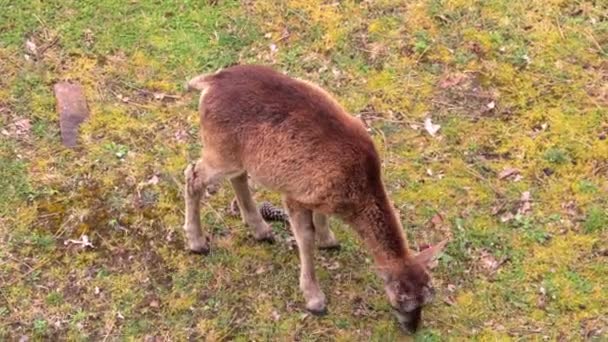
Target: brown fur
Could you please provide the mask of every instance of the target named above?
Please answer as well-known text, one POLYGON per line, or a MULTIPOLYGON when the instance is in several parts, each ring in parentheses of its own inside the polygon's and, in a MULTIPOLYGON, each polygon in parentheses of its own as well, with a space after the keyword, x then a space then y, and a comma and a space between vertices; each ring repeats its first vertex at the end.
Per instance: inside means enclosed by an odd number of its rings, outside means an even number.
MULTIPOLYGON (((392 207, 381 179, 380 160, 371 138, 361 122, 347 113, 329 94, 316 85, 291 78, 266 67, 258 66, 235 66, 210 75, 199 76, 188 83, 190 88, 201 90, 200 110, 201 132, 204 147, 200 163, 191 168, 187 187, 193 193, 223 177, 234 178, 247 174, 258 184, 281 193, 291 217, 295 211, 296 220, 294 231, 299 244, 302 262, 310 256, 306 250, 308 242, 307 227, 315 228, 309 216, 315 213, 337 216, 352 226, 360 236, 374 258, 379 274, 383 277, 391 303, 399 311, 410 312, 409 307, 418 308, 428 301, 429 278, 424 261, 418 260, 408 249, 401 225, 392 207), (204 174, 201 180, 196 180, 199 172, 204 174)), ((317 287, 313 271, 303 271, 300 282, 306 295, 308 286, 317 287), (313 277, 311 281, 302 278, 313 277)), ((320 293, 316 300, 323 294, 317 288, 308 292, 320 293)), ((186 194, 186 200, 195 203, 186 194)))

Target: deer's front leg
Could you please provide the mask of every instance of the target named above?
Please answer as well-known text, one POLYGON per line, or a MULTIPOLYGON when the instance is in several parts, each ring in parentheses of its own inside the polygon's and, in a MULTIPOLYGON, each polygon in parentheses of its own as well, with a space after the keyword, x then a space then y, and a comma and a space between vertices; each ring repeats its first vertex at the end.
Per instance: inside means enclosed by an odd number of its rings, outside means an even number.
POLYGON ((231 179, 231 182, 235 192, 240 212, 243 219, 249 227, 253 229, 254 238, 258 241, 264 241, 273 242, 274 238, 272 230, 269 225, 265 222, 257 208, 250 192, 246 173, 244 173, 231 179))
POLYGON ((288 211, 290 222, 298 247, 301 266, 300 279, 300 287, 303 293, 306 303, 306 309, 315 314, 322 314, 326 312, 326 301, 324 293, 321 291, 315 275, 313 259, 313 255, 315 239, 315 233, 312 218, 312 211, 306 209, 302 207, 296 202, 291 201, 288 199, 284 199, 285 207, 288 211))

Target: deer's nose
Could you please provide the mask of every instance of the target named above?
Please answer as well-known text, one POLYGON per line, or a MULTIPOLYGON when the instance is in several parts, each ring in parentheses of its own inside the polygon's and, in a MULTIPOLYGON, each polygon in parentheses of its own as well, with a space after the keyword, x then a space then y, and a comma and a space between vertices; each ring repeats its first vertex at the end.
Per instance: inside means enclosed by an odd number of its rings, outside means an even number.
POLYGON ((400 327, 405 331, 412 334, 416 332, 420 326, 421 318, 422 307, 419 307, 410 312, 399 312, 395 310, 395 314, 399 322, 400 327))

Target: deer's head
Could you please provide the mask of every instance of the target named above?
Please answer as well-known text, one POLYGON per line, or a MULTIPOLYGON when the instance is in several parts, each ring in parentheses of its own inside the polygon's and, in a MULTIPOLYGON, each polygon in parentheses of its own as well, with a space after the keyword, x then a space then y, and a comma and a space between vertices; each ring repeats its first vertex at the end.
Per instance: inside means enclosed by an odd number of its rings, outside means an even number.
POLYGON ((403 265, 399 265, 395 270, 383 273, 385 289, 390 303, 402 329, 411 332, 415 332, 420 325, 422 313, 422 308, 427 304, 432 301, 435 291, 431 283, 431 277, 429 271, 429 265, 444 247, 448 240, 444 241, 423 251, 406 261, 403 265))

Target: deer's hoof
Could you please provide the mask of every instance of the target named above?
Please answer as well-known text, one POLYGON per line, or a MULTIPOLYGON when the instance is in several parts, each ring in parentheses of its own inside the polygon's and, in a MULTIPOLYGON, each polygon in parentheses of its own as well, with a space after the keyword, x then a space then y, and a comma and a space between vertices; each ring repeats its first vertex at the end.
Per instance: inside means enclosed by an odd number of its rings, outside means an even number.
POLYGON ((257 229, 254 233, 254 238, 256 241, 261 242, 273 243, 275 242, 275 238, 272 229, 267 225, 261 229, 257 229))
POLYGON ((206 238, 201 239, 201 241, 189 242, 189 251, 194 254, 203 255, 208 255, 210 251, 210 248, 209 237, 204 237, 206 238))
POLYGON ((327 309, 324 296, 319 298, 315 298, 310 300, 306 303, 306 309, 312 314, 318 316, 322 316, 327 314, 327 309))

